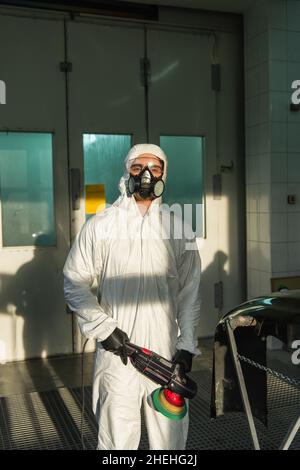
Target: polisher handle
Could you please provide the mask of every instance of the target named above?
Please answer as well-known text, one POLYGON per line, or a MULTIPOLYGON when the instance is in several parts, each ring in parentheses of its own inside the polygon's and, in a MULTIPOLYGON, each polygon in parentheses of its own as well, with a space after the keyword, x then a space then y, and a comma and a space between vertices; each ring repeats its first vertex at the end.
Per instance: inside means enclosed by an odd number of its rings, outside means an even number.
POLYGON ((131 343, 126 343, 127 354, 130 358, 133 365, 138 371, 149 378, 149 379, 162 386, 168 388, 172 391, 186 398, 193 398, 197 392, 197 384, 189 377, 185 373, 181 365, 168 360, 156 353, 145 348, 140 347, 131 343))

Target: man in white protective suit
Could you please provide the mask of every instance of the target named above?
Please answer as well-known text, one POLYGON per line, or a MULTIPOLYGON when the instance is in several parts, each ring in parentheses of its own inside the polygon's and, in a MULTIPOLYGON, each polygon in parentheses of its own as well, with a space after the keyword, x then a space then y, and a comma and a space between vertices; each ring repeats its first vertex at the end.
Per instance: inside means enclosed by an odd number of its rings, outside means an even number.
POLYGON ((96 340, 96 351, 93 386, 93 409, 99 424, 98 449, 137 449, 140 441, 141 429, 141 407, 143 405, 150 449, 177 450, 185 449, 189 422, 188 412, 182 420, 177 421, 169 419, 148 405, 147 398, 158 386, 136 370, 126 356, 124 343, 128 341, 151 350, 170 360, 174 359, 183 365, 187 373, 191 370, 193 356, 198 354, 196 328, 200 313, 200 287, 201 261, 193 234, 184 229, 179 236, 175 226, 183 223, 161 204, 161 198, 167 173, 167 157, 160 147, 152 144, 139 144, 132 147, 125 160, 125 172, 119 184, 121 194, 114 204, 89 219, 76 237, 64 267, 64 286, 65 298, 71 310, 75 312, 82 335, 96 340), (97 297, 91 292, 91 286, 96 278, 98 289, 97 297))

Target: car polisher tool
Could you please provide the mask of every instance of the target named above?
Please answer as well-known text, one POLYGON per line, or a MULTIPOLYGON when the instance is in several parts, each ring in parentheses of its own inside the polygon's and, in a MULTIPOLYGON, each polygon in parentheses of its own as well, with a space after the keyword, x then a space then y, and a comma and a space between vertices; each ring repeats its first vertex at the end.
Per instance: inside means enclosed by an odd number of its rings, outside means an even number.
POLYGON ((174 420, 180 420, 187 414, 187 405, 185 399, 193 399, 197 392, 197 384, 191 378, 187 376, 181 364, 170 361, 150 350, 130 343, 126 343, 125 347, 132 364, 138 371, 162 387, 153 391, 147 400, 149 405, 167 417, 174 420))

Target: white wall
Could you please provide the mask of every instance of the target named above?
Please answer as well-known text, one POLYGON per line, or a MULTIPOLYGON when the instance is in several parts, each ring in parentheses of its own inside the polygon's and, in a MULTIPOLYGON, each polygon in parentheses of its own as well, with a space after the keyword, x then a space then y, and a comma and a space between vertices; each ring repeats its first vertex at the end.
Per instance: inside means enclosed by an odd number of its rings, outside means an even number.
POLYGON ((247 210, 247 246, 248 298, 269 293, 271 289, 271 277, 300 275, 300 135, 299 130, 300 112, 291 112, 289 108, 292 81, 300 78, 300 2, 285 0, 266 0, 259 3, 245 14, 245 84, 246 128, 246 188, 247 210), (290 206, 287 202, 287 194, 296 194, 296 204, 290 206))

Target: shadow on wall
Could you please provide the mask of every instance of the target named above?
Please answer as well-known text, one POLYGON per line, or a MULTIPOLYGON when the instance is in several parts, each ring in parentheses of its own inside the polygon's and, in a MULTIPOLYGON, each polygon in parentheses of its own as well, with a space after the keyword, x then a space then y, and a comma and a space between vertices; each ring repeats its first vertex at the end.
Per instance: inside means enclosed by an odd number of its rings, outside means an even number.
POLYGON ((227 284, 227 280, 230 279, 230 274, 225 270, 225 266, 228 260, 227 254, 222 251, 216 252, 212 261, 202 272, 201 277, 202 286, 206 286, 207 291, 205 294, 206 298, 212 299, 212 307, 216 309, 213 317, 209 317, 208 313, 206 313, 205 304, 203 301, 203 294, 202 297, 200 325, 200 336, 201 334, 201 324, 204 324, 205 331, 209 330, 213 332, 211 336, 213 336, 215 328, 219 319, 225 312, 222 306, 228 304, 226 297, 227 293, 225 287, 227 284), (215 284, 222 279, 223 287, 223 291, 215 292, 215 284), (224 296, 222 300, 221 294, 224 296))
MULTIPOLYGON (((0 281, 1 289, 0 304, 1 316, 1 324, 7 327, 8 336, 3 337, 4 331, 0 331, 0 364, 6 361, 8 356, 13 358, 34 357, 46 357, 49 350, 51 351, 51 338, 55 340, 55 334, 49 334, 50 329, 54 330, 59 328, 53 319, 53 312, 57 305, 57 275, 55 259, 46 251, 39 247, 43 242, 44 235, 40 235, 36 242, 36 246, 32 260, 20 267, 15 276, 1 275, 0 281)), ((46 386, 47 391, 57 389, 57 383, 63 384, 71 378, 63 376, 64 371, 61 367, 54 368, 47 360, 37 363, 33 360, 27 360, 20 369, 20 378, 16 377, 16 393, 24 393, 22 383, 32 384, 32 388, 37 391, 46 386)), ((47 421, 55 433, 54 439, 62 435, 62 425, 61 418, 58 413, 53 413, 53 405, 49 403, 45 394, 40 394, 40 410, 45 412, 47 421)), ((19 443, 14 415, 10 409, 5 410, 6 402, 2 401, 3 412, 6 416, 6 426, 9 438, 13 445, 19 443), (14 444, 15 435, 17 440, 14 444)), ((77 434, 77 441, 80 440, 79 429, 58 390, 56 394, 56 406, 63 412, 64 419, 77 434)), ((36 416, 36 411, 31 402, 30 395, 25 395, 23 406, 24 416, 28 416, 32 422, 32 427, 38 431, 40 417, 36 416)), ((18 375, 18 364, 15 364, 16 371, 18 375)))
POLYGON ((12 358, 22 359, 25 357, 46 357, 49 349, 51 350, 49 341, 52 335, 49 335, 49 329, 55 329, 55 324, 53 324, 53 314, 57 304, 56 300, 57 296, 56 288, 57 284, 57 274, 54 258, 47 252, 40 247, 46 235, 40 235, 35 242, 37 246, 34 251, 34 255, 32 260, 20 267, 14 276, 1 275, 1 291, 0 308, 3 313, 8 327, 10 322, 10 329, 11 351, 7 351, 12 358), (19 344, 21 336, 23 344, 19 344))

